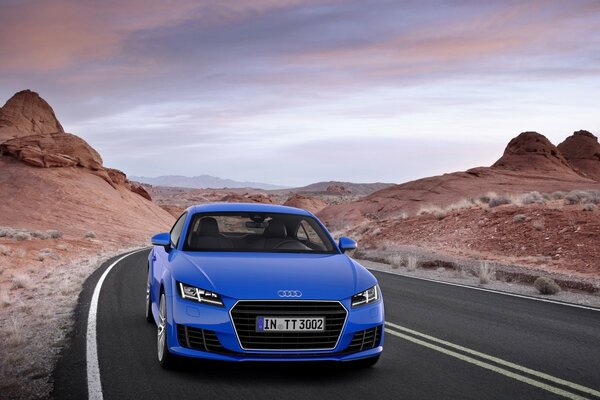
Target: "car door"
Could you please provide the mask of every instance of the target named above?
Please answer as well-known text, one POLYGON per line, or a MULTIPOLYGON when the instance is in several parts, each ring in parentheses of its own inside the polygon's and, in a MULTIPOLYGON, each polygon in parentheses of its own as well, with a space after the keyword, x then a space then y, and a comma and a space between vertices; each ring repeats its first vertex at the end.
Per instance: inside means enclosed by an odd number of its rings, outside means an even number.
POLYGON ((168 268, 168 264, 171 257, 170 256, 173 252, 177 251, 177 247, 182 234, 183 229, 187 216, 187 212, 185 212, 177 219, 170 232, 171 244, 169 253, 163 247, 155 246, 154 248, 153 265, 152 272, 154 293, 154 299, 158 299, 160 287, 160 283, 165 273, 165 269, 168 268))

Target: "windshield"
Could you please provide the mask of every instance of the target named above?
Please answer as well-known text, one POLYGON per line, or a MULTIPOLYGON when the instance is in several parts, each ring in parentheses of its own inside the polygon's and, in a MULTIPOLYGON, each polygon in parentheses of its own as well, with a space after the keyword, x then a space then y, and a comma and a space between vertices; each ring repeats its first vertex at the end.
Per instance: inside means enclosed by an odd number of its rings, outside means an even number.
POLYGON ((337 253, 331 240, 325 231, 315 219, 308 216, 292 214, 266 213, 210 213, 193 215, 186 237, 183 249, 187 251, 217 251, 254 252, 285 252, 308 253, 337 253))

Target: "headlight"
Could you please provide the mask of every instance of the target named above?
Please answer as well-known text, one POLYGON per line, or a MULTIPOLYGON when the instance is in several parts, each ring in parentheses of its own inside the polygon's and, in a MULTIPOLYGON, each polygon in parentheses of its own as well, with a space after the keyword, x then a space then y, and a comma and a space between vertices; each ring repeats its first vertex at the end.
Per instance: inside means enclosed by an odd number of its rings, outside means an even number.
POLYGON ((213 305, 223 307, 224 305, 220 298, 218 294, 202 289, 191 286, 178 282, 179 292, 182 298, 190 300, 213 305))
POLYGON ((380 296, 379 289, 377 285, 376 285, 364 291, 357 294, 352 297, 352 307, 357 307, 371 303, 379 300, 380 296))

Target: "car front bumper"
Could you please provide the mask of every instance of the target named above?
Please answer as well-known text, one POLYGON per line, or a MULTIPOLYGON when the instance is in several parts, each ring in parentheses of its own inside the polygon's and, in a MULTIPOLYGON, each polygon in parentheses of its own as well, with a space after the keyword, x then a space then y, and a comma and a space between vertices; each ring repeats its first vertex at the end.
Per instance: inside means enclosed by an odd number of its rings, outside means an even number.
POLYGON ((218 307, 194 303, 176 296, 170 298, 173 311, 169 312, 168 331, 168 346, 171 353, 181 356, 234 362, 257 361, 297 362, 316 361, 334 361, 343 362, 378 356, 383 350, 384 334, 384 308, 382 299, 375 303, 352 309, 349 300, 339 302, 347 312, 346 320, 334 348, 325 350, 249 350, 242 347, 229 311, 237 302, 231 299, 224 299, 225 307, 218 307))

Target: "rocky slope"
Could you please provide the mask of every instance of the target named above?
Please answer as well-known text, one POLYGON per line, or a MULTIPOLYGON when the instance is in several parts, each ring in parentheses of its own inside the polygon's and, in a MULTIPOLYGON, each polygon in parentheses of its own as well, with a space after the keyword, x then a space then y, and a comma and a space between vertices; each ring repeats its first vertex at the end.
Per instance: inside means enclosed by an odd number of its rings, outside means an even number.
POLYGON ((516 194, 534 191, 547 192, 585 188, 599 188, 600 184, 592 179, 576 172, 559 150, 543 136, 534 132, 525 132, 510 141, 502 157, 491 167, 478 167, 466 171, 425 178, 386 188, 356 201, 330 206, 321 211, 319 215, 332 230, 343 229, 368 221, 378 221, 417 213, 421 208, 432 206, 446 207, 454 203, 472 198, 476 198, 490 191, 500 194, 516 194))
POLYGON ((97 268, 99 262, 127 249, 148 245, 152 233, 168 230, 174 221, 174 217, 152 202, 143 187, 129 181, 122 171, 105 167, 98 152, 80 137, 65 132, 50 106, 36 92, 23 91, 14 95, 0 110, 0 355, 0 398, 48 398, 51 390, 50 372, 71 324, 72 312, 83 281, 97 268))
POLYGON ((316 213, 320 211, 327 206, 327 203, 321 199, 316 197, 307 196, 300 194, 295 194, 285 201, 284 205, 304 209, 310 211, 308 212, 316 213))
POLYGON ((558 145, 558 149, 576 172, 584 176, 600 182, 600 143, 598 143, 598 138, 588 131, 582 130, 574 132, 572 136, 568 137, 565 141, 558 145))
MULTIPOLYGON (((124 172, 105 167, 99 153, 80 137, 65 132, 50 105, 35 92, 25 90, 15 94, 0 110, 0 227, 31 230, 57 230, 64 234, 63 240, 73 240, 76 244, 88 231, 93 231, 95 237, 103 241, 98 243, 98 247, 125 246, 146 242, 152 233, 167 229, 173 221, 173 217, 151 201, 149 194, 142 186, 128 180, 124 172)), ((38 241, 13 243, 5 237, 2 244, 35 250, 38 241)), ((21 261, 15 260, 12 267, 18 267, 21 261)), ((26 256, 22 262, 27 263, 26 256)))

